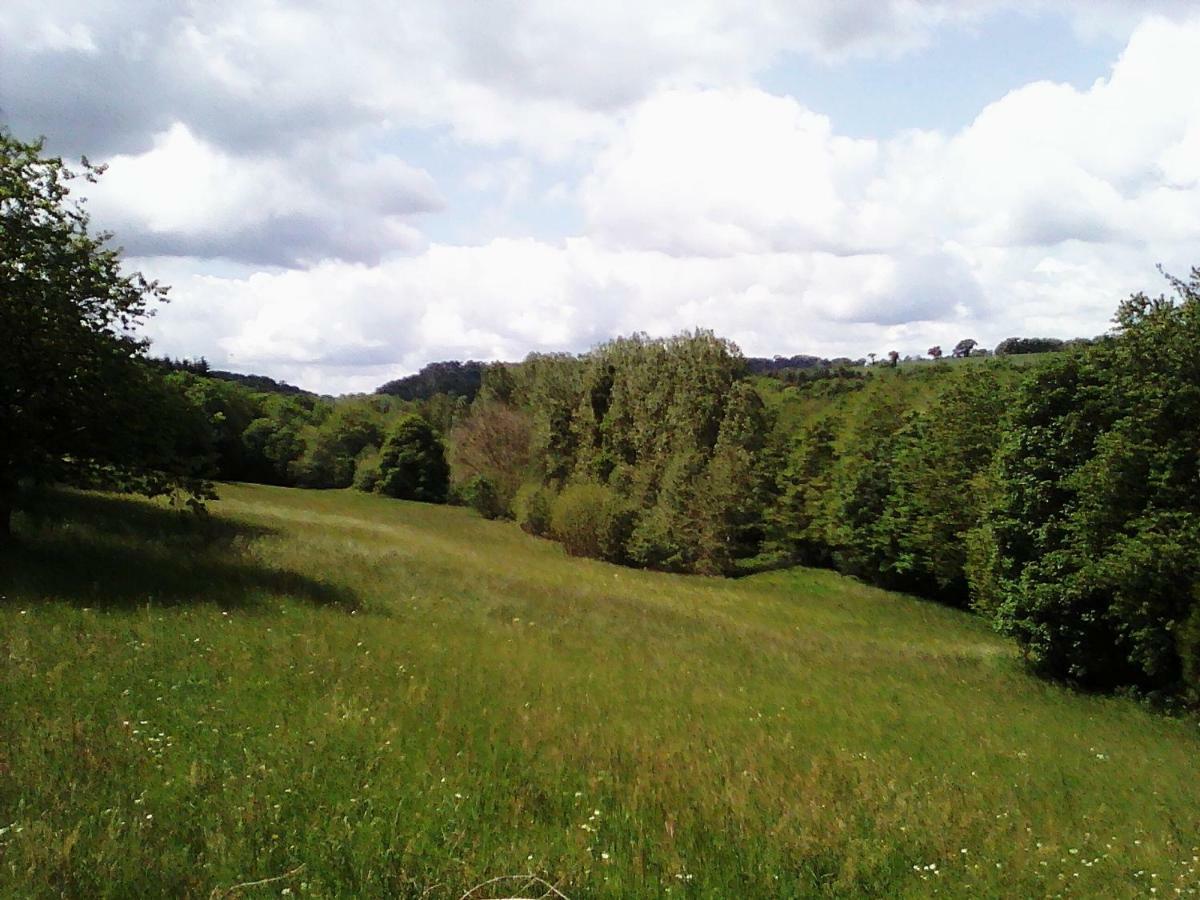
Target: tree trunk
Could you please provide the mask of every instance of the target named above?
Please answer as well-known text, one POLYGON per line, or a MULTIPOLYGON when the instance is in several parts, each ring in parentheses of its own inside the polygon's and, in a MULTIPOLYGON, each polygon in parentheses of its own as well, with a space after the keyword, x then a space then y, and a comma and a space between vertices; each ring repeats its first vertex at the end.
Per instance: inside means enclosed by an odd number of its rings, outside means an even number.
POLYGON ((12 524, 13 504, 11 498, 6 495, 0 494, 0 547, 4 547, 12 542, 12 524))
POLYGON ((9 468, 5 466, 0 469, 0 549, 9 545, 13 542, 13 533, 12 520, 15 509, 18 492, 18 483, 11 475, 9 468))

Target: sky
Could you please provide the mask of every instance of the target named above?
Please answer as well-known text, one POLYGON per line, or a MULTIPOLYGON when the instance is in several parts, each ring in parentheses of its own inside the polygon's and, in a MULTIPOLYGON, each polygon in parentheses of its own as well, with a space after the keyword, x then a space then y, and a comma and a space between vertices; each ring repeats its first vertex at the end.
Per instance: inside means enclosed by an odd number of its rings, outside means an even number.
POLYGON ((171 285, 171 299, 146 326, 156 354, 207 358, 215 367, 265 374, 325 393, 366 391, 438 359, 522 359, 530 352, 579 351, 632 331, 662 336, 701 326, 735 341, 747 356, 917 354, 970 337, 989 347, 1008 336, 1092 336, 1106 331, 1118 302, 1133 291, 1162 292, 1158 266, 1183 275, 1200 260, 1200 10, 1192 0, 747 0, 390 2, 386 0, 196 0, 7 0, 0 8, 0 122, 22 140, 44 135, 50 152, 109 165, 87 199, 95 227, 113 230, 130 266, 171 285))

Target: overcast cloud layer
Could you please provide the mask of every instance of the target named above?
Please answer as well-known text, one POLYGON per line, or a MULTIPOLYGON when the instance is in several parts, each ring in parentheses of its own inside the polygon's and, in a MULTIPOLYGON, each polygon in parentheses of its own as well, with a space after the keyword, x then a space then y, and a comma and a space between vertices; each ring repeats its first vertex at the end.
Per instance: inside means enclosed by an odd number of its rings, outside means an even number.
POLYGON ((952 34, 987 29, 1014 4, 995 2, 746 2, 405 4, 402 16, 393 3, 88 2, 10 3, 0 8, 0 118, 21 138, 45 133, 53 150, 110 163, 90 202, 97 223, 116 231, 135 265, 173 285, 173 301, 150 325, 158 350, 279 377, 322 391, 364 390, 437 358, 520 358, 532 350, 581 350, 615 334, 709 326, 753 354, 915 352, 973 335, 987 345, 1014 334, 1091 335, 1103 330, 1121 295, 1160 288, 1155 263, 1182 273, 1200 257, 1200 18, 1188 19, 1189 2, 1020 3, 1032 29, 1040 17, 1067 16, 1081 43, 1102 34, 1122 46, 1089 86, 1043 81, 1015 85, 960 126, 852 138, 838 133, 836 110, 810 109, 789 93, 764 89, 766 72, 790 58, 849 68, 879 59, 918 59, 952 34))

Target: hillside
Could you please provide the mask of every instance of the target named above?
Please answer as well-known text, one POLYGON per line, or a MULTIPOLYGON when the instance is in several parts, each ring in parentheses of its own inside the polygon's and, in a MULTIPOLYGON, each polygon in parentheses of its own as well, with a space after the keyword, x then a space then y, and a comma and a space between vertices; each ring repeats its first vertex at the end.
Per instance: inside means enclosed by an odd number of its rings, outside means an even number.
MULTIPOLYGON (((154 503, 107 495, 64 493, 52 498, 54 516, 17 518, 18 545, 0 558, 0 895, 217 896, 235 884, 287 876, 236 895, 461 897, 471 886, 502 875, 537 873, 568 896, 916 896, 938 891, 955 896, 1172 896, 1198 887, 1200 760, 1195 720, 1162 718, 1129 701, 1077 695, 1024 674, 1015 648, 968 614, 868 587, 828 571, 797 569, 733 580, 643 572, 565 556, 560 547, 460 509, 397 502, 365 494, 227 485, 202 524, 154 503)), ((476 896, 509 896, 525 885, 500 881, 476 896)))

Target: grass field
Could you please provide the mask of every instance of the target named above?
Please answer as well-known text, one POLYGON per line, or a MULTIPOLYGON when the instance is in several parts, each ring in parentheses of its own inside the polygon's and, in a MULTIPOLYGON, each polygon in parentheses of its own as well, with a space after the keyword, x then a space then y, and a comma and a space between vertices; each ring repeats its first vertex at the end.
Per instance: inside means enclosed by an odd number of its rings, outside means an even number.
MULTIPOLYGON (((777 896, 1163 897, 1194 894, 1200 884, 1200 733, 1195 720, 1159 717, 1129 701, 1076 695, 1023 674, 1013 647, 965 614, 869 588, 831 573, 796 569, 732 581, 639 572, 565 557, 559 547, 459 509, 415 505, 352 493, 227 486, 204 524, 151 502, 69 492, 51 497, 47 518, 19 518, 20 544, 0 560, 0 894, 11 896, 386 896, 458 898, 475 885, 502 875, 538 874, 568 897, 777 896)), ((544 887, 497 881, 472 896, 539 895, 544 887)))

